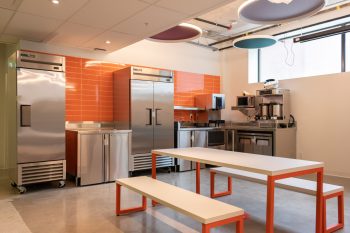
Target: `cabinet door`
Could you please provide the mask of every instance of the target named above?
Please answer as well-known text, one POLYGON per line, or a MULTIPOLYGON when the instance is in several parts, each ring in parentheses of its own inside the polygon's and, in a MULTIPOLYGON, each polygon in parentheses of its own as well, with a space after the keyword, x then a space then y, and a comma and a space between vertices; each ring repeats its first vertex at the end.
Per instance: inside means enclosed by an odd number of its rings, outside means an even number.
POLYGON ((118 133, 114 134, 110 134, 109 160, 109 165, 106 166, 108 170, 108 181, 115 181, 116 179, 129 177, 128 176, 128 164, 130 153, 130 134, 128 133, 118 133))
POLYGON ((104 167, 103 144, 103 139, 102 134, 84 134, 80 136, 80 179, 81 177, 80 184, 83 185, 95 184, 104 182, 104 167))
POLYGON ((153 81, 132 80, 131 83, 131 115, 132 143, 132 154, 141 154, 150 153, 153 148, 153 127, 154 123, 153 102, 153 81))
POLYGON ((154 82, 154 111, 155 115, 154 122, 154 149, 165 149, 174 147, 174 87, 173 83, 154 82))
POLYGON ((197 131, 193 131, 194 135, 194 141, 192 146, 195 147, 204 147, 204 148, 208 147, 207 138, 208 132, 205 130, 195 130, 197 131))
MULTIPOLYGON (((187 148, 191 147, 192 137, 192 132, 190 131, 178 131, 178 148, 187 148)), ((192 165, 191 161, 179 159, 177 159, 177 165, 179 165, 179 171, 187 171, 192 170, 191 163, 192 165)))

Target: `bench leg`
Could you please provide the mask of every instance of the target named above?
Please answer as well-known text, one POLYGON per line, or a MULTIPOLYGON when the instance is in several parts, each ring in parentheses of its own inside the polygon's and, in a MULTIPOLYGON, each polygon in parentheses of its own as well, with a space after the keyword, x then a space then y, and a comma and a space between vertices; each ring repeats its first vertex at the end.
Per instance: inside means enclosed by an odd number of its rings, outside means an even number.
POLYGON ((136 207, 122 210, 121 207, 121 185, 119 184, 117 184, 116 191, 116 215, 129 214, 127 213, 142 211, 146 210, 147 206, 147 200, 145 196, 142 196, 142 206, 140 207, 136 207))
POLYGON ((343 228, 344 226, 344 191, 336 193, 326 196, 324 196, 323 199, 324 206, 323 210, 324 228, 326 233, 331 233, 343 228), (338 205, 338 223, 332 226, 327 228, 327 221, 326 214, 327 212, 326 203, 328 199, 335 198, 333 197, 337 197, 338 205))
POLYGON ((218 193, 215 193, 215 177, 216 173, 214 171, 210 171, 210 194, 211 198, 215 198, 224 196, 231 195, 232 193, 232 177, 228 176, 227 179, 227 184, 228 188, 227 191, 222 192, 218 193))
POLYGON ((236 233, 244 233, 244 215, 240 215, 240 216, 235 217, 219 221, 207 224, 202 224, 202 233, 210 233, 210 229, 216 227, 236 222, 236 233))

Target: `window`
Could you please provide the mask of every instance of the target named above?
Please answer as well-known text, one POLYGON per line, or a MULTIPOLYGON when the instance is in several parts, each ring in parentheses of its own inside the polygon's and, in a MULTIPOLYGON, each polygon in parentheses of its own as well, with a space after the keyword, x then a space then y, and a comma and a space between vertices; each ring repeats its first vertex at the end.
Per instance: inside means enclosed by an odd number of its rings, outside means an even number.
POLYGON ((345 63, 346 71, 350 71, 350 33, 346 33, 346 38, 342 33, 314 39, 306 42, 302 42, 294 43, 293 39, 302 35, 312 34, 316 32, 327 31, 331 29, 346 25, 350 22, 350 17, 346 17, 339 19, 319 24, 302 29, 293 31, 276 36, 279 41, 276 45, 262 49, 249 51, 249 83, 263 82, 271 78, 279 80, 306 77, 343 72, 343 56, 346 50, 345 63), (345 45, 343 40, 345 40, 345 45))
POLYGON ((263 82, 267 79, 273 78, 279 80, 311 76, 326 74, 337 73, 341 72, 341 36, 338 35, 321 39, 303 43, 294 43, 292 39, 288 39, 278 43, 278 45, 268 48, 260 50, 260 81, 263 82))
POLYGON ((350 70, 350 33, 347 33, 345 37, 345 68, 346 72, 349 72, 350 70))

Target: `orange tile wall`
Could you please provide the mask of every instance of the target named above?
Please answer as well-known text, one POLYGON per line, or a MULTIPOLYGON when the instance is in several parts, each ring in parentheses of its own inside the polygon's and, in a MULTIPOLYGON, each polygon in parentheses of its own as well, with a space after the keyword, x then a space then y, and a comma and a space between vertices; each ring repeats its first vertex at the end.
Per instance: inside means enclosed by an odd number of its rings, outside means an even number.
MULTIPOLYGON (((174 106, 182 106, 193 107, 195 106, 194 97, 195 95, 202 94, 220 93, 220 76, 216 76, 200 74, 191 73, 187 72, 175 71, 174 74, 174 106)), ((207 121, 207 116, 206 112, 196 111, 175 110, 175 121, 207 121)))
MULTIPOLYGON (((127 67, 128 65, 101 62, 87 59, 67 56, 66 59, 66 121, 92 121, 113 122, 113 72, 120 69, 127 67)), ((215 76, 175 71, 174 84, 174 105, 183 106, 195 106, 194 100, 194 96, 198 94, 213 93, 220 93, 220 76, 215 76)), ((186 121, 197 120, 206 121, 207 115, 203 112, 175 110, 175 121, 186 121)))
POLYGON ((66 57, 66 121, 94 121, 109 122, 113 121, 113 71, 120 69, 125 68, 125 65, 101 62, 82 58, 72 57, 66 57))

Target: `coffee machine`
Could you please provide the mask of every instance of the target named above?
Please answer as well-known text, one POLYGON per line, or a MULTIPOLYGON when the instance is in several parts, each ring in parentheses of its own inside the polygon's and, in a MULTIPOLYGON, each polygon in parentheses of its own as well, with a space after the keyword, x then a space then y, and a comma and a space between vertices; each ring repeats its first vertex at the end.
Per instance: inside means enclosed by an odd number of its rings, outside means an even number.
POLYGON ((255 104, 257 112, 256 119, 260 121, 272 121, 276 123, 289 123, 290 119, 290 92, 288 89, 274 88, 269 89, 256 90, 256 99, 255 97, 256 102, 255 104))

